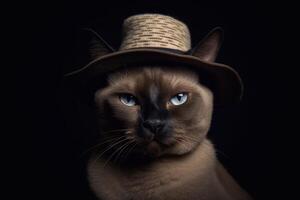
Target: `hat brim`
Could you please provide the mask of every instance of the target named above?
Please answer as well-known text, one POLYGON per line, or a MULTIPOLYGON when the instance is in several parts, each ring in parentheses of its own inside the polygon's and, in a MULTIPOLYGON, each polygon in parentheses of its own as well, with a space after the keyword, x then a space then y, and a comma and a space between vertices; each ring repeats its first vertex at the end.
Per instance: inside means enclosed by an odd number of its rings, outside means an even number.
POLYGON ((130 65, 145 64, 163 64, 167 63, 179 65, 187 66, 199 73, 200 81, 202 80, 212 91, 214 95, 215 104, 220 105, 235 103, 240 101, 243 93, 243 86, 242 81, 238 73, 232 68, 223 64, 206 62, 192 55, 180 54, 178 53, 160 49, 142 48, 138 49, 133 49, 120 51, 111 53, 94 60, 82 68, 65 75, 65 78, 70 79, 74 79, 82 81, 86 83, 104 74, 107 74, 130 65))

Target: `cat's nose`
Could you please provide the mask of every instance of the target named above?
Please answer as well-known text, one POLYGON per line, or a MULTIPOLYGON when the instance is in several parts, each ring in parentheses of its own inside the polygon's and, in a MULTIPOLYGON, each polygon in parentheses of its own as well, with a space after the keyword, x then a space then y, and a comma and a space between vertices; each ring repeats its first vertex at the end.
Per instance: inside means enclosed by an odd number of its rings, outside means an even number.
POLYGON ((145 121, 144 120, 143 125, 144 127, 149 130, 153 133, 155 134, 159 132, 163 127, 165 123, 164 122, 163 120, 157 119, 149 119, 145 121))

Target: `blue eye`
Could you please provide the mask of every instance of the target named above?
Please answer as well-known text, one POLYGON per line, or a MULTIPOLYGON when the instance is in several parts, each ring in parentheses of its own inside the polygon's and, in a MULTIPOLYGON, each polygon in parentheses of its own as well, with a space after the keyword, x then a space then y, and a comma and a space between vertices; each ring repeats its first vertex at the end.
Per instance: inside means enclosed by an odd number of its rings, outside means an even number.
POLYGON ((170 99, 170 101, 172 104, 178 106, 176 105, 181 105, 186 102, 188 97, 187 93, 179 93, 177 94, 170 99))
POLYGON ((128 94, 121 94, 119 97, 121 102, 126 105, 129 106, 133 106, 137 105, 137 101, 136 97, 132 96, 134 95, 128 94))

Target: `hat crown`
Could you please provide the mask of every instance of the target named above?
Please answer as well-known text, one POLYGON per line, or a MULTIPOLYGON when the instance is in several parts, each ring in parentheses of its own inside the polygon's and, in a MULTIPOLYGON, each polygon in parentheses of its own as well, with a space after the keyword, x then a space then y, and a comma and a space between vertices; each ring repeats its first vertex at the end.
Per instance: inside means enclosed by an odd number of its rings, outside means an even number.
POLYGON ((188 28, 185 24, 180 21, 168 16, 159 14, 141 14, 132 16, 126 19, 123 24, 123 40, 119 50, 133 49, 136 48, 163 48, 177 50, 184 52, 190 51, 191 47, 191 38, 190 33, 188 28))

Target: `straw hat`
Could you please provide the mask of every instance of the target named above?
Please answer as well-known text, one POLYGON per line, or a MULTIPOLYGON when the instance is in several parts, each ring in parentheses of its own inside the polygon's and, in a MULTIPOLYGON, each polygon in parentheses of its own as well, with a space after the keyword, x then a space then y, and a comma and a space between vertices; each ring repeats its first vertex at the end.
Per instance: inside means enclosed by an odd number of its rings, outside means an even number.
POLYGON ((198 72, 201 80, 213 91, 215 98, 215 104, 222 105, 239 101, 241 99, 243 88, 242 82, 237 72, 229 66, 214 62, 220 46, 223 34, 221 28, 216 28, 209 33, 201 42, 192 49, 190 33, 188 27, 180 21, 169 16, 158 14, 142 14, 132 16, 126 19, 123 24, 123 35, 121 47, 116 51, 110 46, 94 31, 90 30, 99 40, 94 46, 93 59, 90 63, 75 71, 66 74, 64 78, 77 80, 87 85, 100 76, 114 71, 130 65, 134 66, 146 64, 148 66, 151 64, 161 64, 182 66, 191 68, 198 72))

